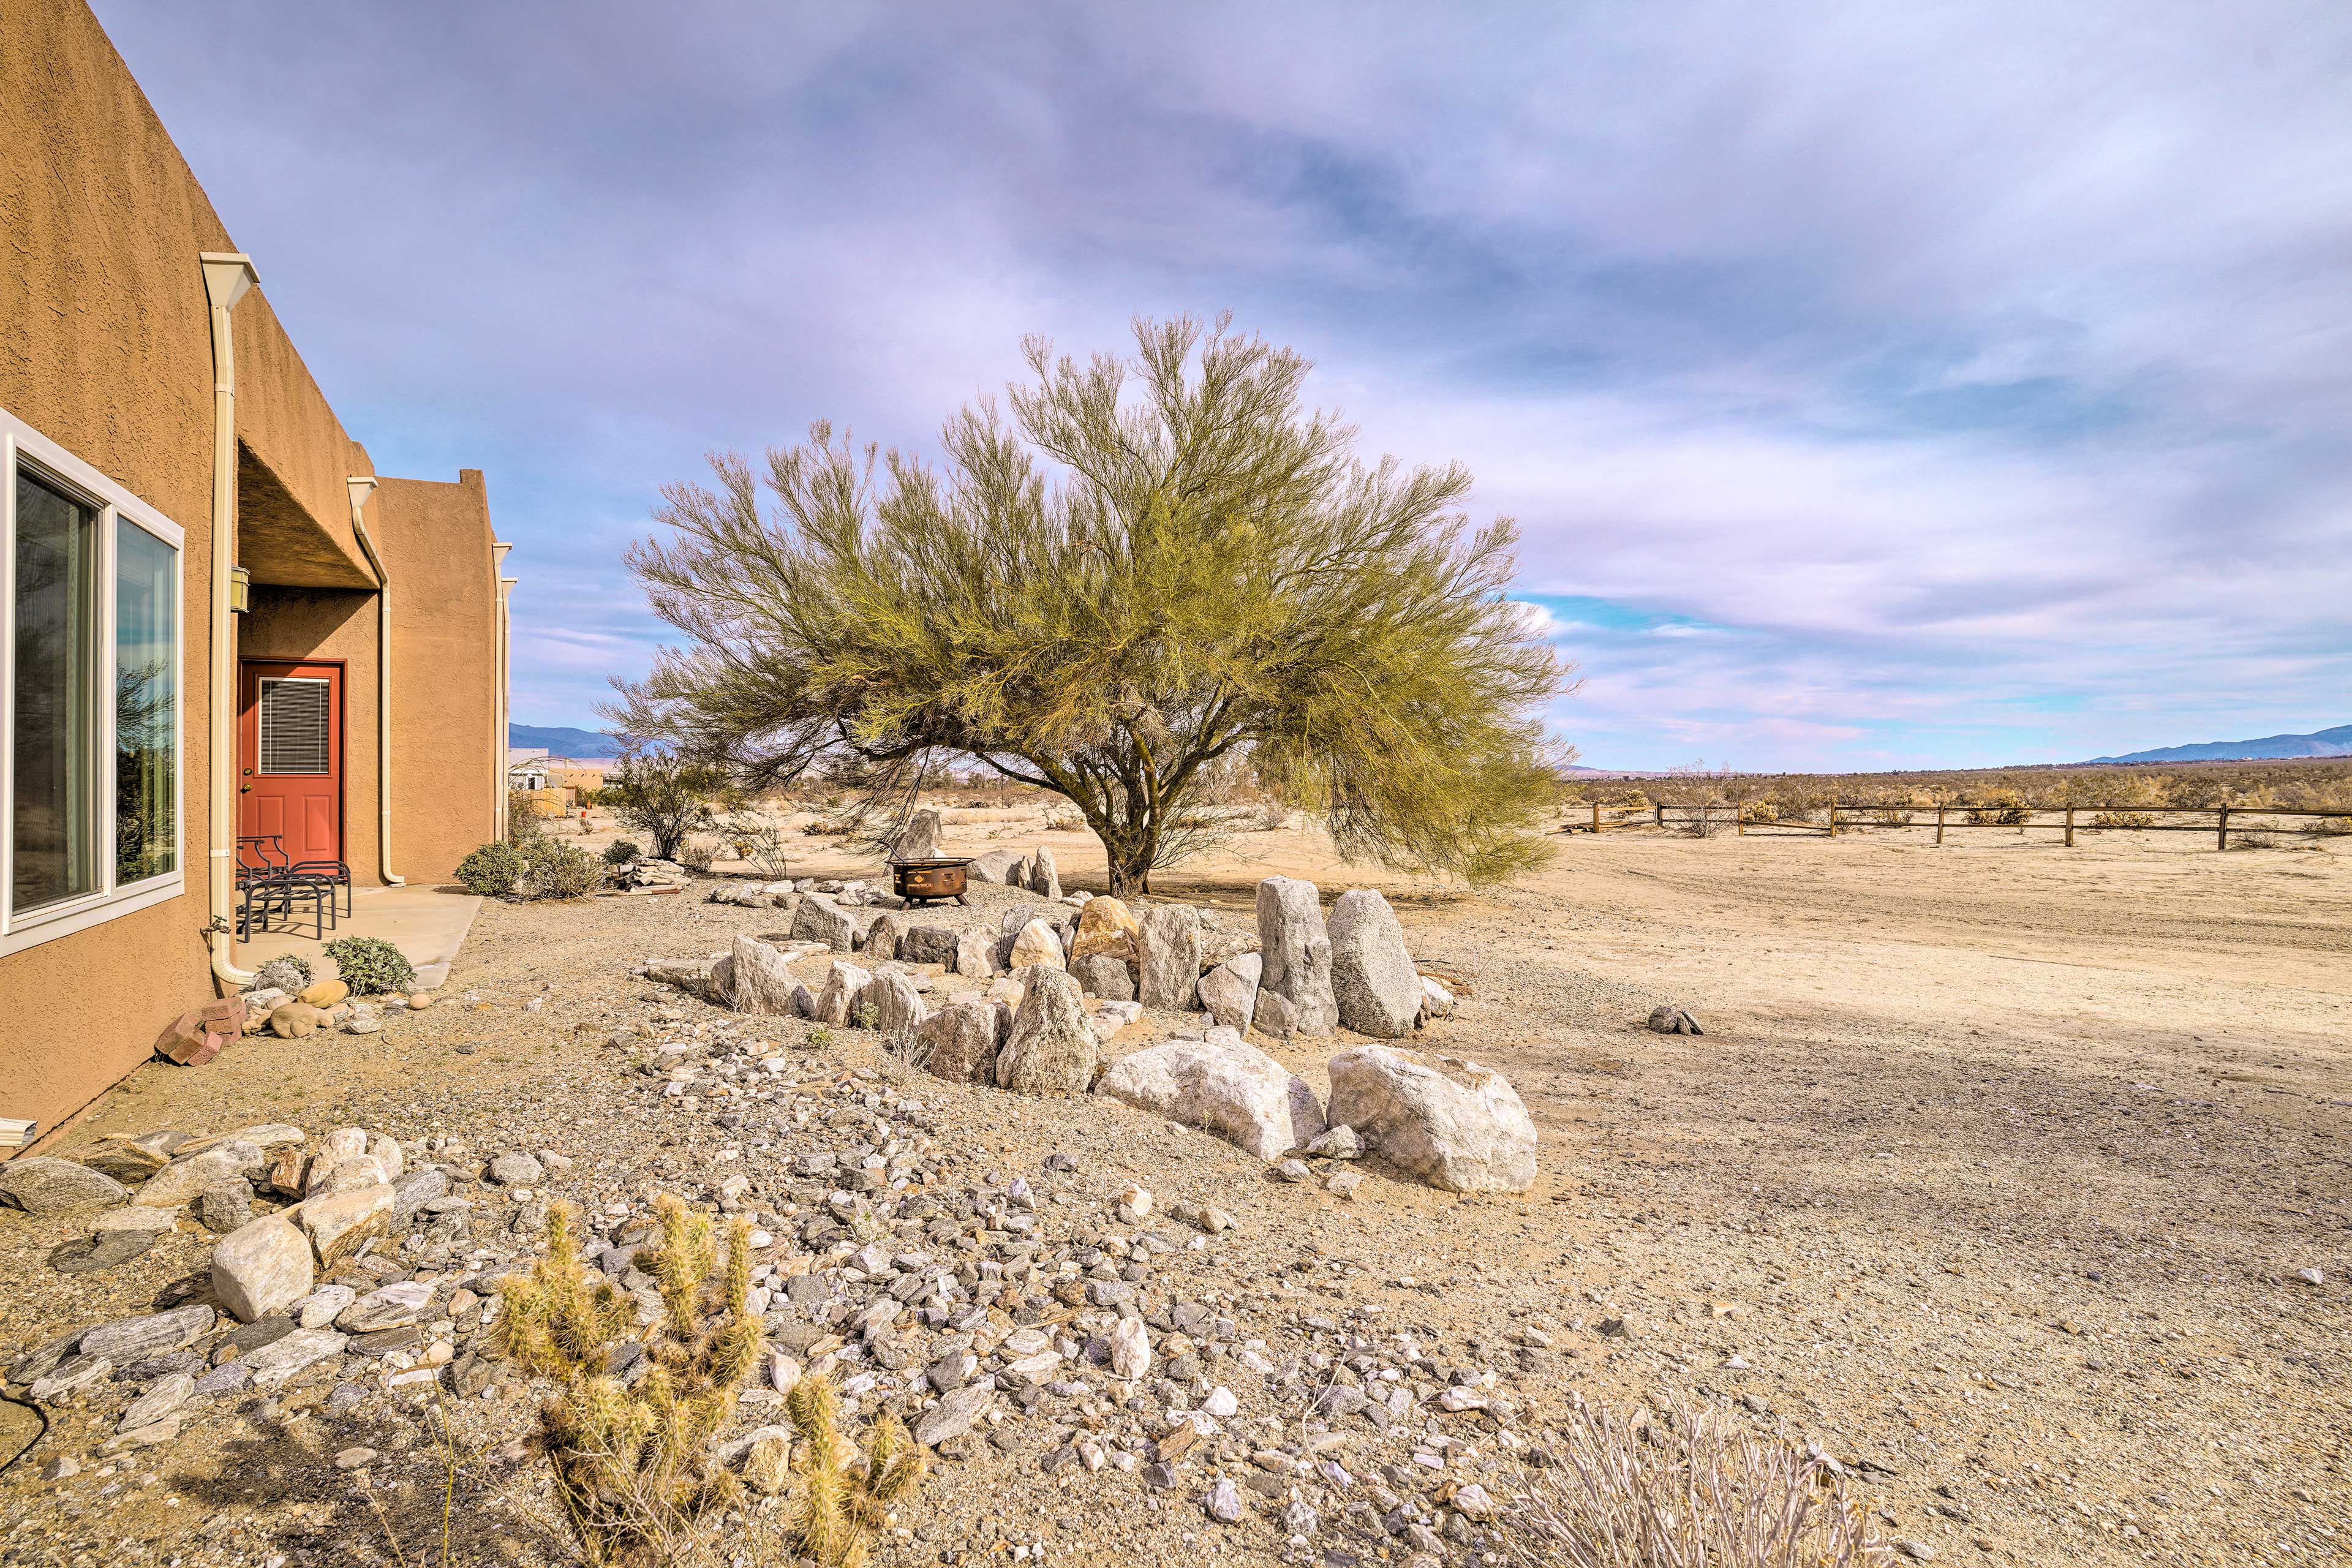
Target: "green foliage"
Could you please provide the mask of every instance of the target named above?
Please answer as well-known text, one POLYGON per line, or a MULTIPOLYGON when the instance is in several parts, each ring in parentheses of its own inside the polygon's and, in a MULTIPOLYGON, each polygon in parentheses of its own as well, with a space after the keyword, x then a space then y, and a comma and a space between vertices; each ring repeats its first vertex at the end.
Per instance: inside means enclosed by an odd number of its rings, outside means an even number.
POLYGON ((478 847, 461 861, 457 870, 457 881, 470 893, 484 897, 506 897, 511 892, 525 868, 521 852, 509 841, 489 841, 478 847))
POLYGON ((707 873, 711 869, 716 858, 715 846, 706 839, 688 839, 680 844, 672 858, 681 866, 690 870, 707 873))
POLYGON ((838 1394, 829 1376, 805 1375, 785 1395, 785 1414, 802 1441, 793 1464, 798 1492, 791 1521, 799 1552, 824 1568, 859 1568, 868 1561, 870 1535, 883 1524, 891 1505, 912 1491, 926 1473, 927 1456, 895 1416, 884 1415, 875 1421, 864 1463, 839 1430, 838 1394))
POLYGON ((639 846, 631 840, 620 839, 606 847, 603 854, 603 858, 609 866, 623 867, 632 864, 642 858, 643 852, 639 846))
POLYGON ((632 1385, 607 1374, 612 1352, 634 1321, 635 1303, 608 1280, 592 1279, 581 1263, 574 1210, 560 1204, 550 1208, 547 1254, 527 1276, 504 1281, 496 1346, 517 1363, 562 1385, 541 1406, 541 1447, 551 1466, 556 1492, 583 1557, 593 1564, 637 1564, 659 1562, 706 1519, 740 1500, 740 1482, 717 1462, 713 1446, 763 1344, 761 1321, 749 1312, 750 1224, 740 1217, 729 1226, 724 1270, 714 1310, 706 1310, 706 1286, 719 1269, 711 1216, 666 1194, 656 1202, 660 1240, 635 1258, 656 1279, 664 1305, 663 1318, 646 1349, 651 1365, 632 1385))
POLYGON ((576 899, 587 896, 604 884, 604 874, 597 862, 579 847, 551 837, 542 836, 526 841, 520 846, 523 873, 516 887, 516 896, 532 900, 576 899))
POLYGON ((322 951, 336 965, 339 975, 355 996, 407 991, 415 982, 415 972, 409 959, 392 943, 380 938, 353 936, 325 942, 322 951))
POLYGON ((614 814, 624 826, 649 836, 656 858, 677 859, 690 835, 715 825, 717 808, 733 798, 723 770, 671 755, 645 753, 625 758, 602 792, 614 814))
POLYGON ((806 446, 770 452, 765 478, 780 515, 761 516, 759 480, 740 457, 714 458, 718 489, 672 484, 660 515, 671 534, 634 546, 629 558, 656 612, 684 635, 613 715, 763 790, 819 766, 856 787, 862 806, 895 811, 928 776, 963 761, 1068 797, 1107 847, 1113 893, 1132 894, 1185 852, 1205 769, 1242 754, 1274 795, 1320 816, 1345 853, 1479 879, 1511 875, 1542 858, 1531 829, 1554 786, 1536 713, 1567 673, 1507 597, 1516 531, 1507 520, 1469 531, 1466 470, 1358 461, 1351 428, 1299 403, 1307 363, 1291 352, 1184 321, 1137 323, 1134 358, 1056 359, 1041 340, 1026 345, 1034 383, 1012 389, 1010 426, 991 402, 964 409, 944 429, 945 475, 896 451, 879 458, 819 423, 806 446))

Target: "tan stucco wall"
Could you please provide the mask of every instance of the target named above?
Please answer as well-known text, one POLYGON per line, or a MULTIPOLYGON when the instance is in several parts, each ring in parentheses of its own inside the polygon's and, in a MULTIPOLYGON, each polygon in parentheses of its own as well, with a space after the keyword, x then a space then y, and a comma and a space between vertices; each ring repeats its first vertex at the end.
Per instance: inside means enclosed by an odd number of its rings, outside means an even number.
MULTIPOLYGON (((237 247, 130 73, 82 0, 8 0, 0 5, 0 406, 127 488, 184 529, 182 856, 188 890, 171 901, 0 959, 0 1113, 55 1126, 136 1066, 170 1018, 214 995, 206 950, 208 619, 214 406, 209 316, 198 254, 237 247)), ((258 288, 235 310, 241 558, 259 581, 362 589, 373 581, 351 530, 345 476, 373 472, 366 452, 342 428, 258 288)), ((487 833, 487 783, 502 754, 488 721, 488 512, 478 473, 424 510, 457 528, 452 543, 411 540, 413 577, 443 587, 461 623, 446 631, 432 626, 429 595, 409 601, 425 609, 402 747, 416 790, 411 832, 432 875, 487 833), (453 658, 446 687, 429 661, 453 658)), ((348 658, 351 746, 346 805, 355 873, 376 874, 374 612, 365 594, 280 597, 259 586, 247 647, 348 658)))
POLYGON ((392 478, 383 480, 370 505, 369 527, 391 576, 393 610, 393 868, 412 885, 446 885, 462 858, 492 835, 494 790, 504 767, 504 738, 495 733, 495 573, 486 486, 480 470, 467 469, 456 483, 392 478))
POLYGON ((201 705, 208 652, 205 559, 210 547, 213 383, 207 308, 196 254, 232 247, 219 221, 93 18, 79 3, 14 1, 0 7, 0 405, 145 500, 185 530, 183 799, 181 855, 189 891, 168 903, 0 959, 0 1115, 37 1118, 46 1128, 88 1101, 144 1058, 155 1035, 175 1012, 210 998, 203 875, 209 848, 202 786, 208 763, 201 705))
POLYGON ((342 767, 345 859, 358 886, 380 886, 379 729, 378 615, 373 593, 256 585, 252 592, 252 609, 239 626, 239 660, 266 659, 340 661, 343 664, 344 739, 342 767))

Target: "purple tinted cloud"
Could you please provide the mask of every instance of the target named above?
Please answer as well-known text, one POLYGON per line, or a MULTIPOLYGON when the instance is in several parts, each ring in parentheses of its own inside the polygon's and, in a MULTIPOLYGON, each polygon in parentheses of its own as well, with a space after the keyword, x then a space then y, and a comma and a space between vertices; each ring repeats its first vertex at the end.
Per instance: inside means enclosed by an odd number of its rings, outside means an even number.
POLYGON ((2333 5, 1476 8, 1342 5, 964 8, 548 5, 173 6, 101 0, 99 9, 347 421, 388 470, 436 475, 481 465, 519 575, 518 717, 579 722, 609 673, 635 673, 657 636, 615 561, 667 479, 694 476, 704 449, 791 440, 820 415, 919 447, 953 405, 1012 374, 1026 331, 1082 349, 1116 344, 1129 312, 1221 309, 1318 361, 1316 395, 1359 419, 1372 449, 1472 465, 1482 508, 1522 520, 1524 583, 1591 679, 1554 717, 1593 762, 1810 766, 2061 759, 2188 739, 2319 727, 2352 718, 2352 15, 2333 5))

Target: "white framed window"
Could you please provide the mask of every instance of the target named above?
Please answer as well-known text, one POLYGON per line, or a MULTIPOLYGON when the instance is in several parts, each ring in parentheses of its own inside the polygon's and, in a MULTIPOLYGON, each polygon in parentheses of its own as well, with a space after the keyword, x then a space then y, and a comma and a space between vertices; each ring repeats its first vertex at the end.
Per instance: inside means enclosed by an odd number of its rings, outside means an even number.
POLYGON ((183 530, 141 500, 11 415, 0 409, 0 956, 174 897, 184 890, 183 530))

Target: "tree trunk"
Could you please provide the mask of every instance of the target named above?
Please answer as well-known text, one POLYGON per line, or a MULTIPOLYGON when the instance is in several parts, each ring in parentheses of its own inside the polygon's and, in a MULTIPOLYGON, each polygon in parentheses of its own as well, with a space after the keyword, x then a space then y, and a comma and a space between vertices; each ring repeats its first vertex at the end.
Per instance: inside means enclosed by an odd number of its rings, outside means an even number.
POLYGON ((1097 824, 1095 830, 1106 847, 1111 896, 1124 900, 1150 893, 1150 875, 1157 852, 1157 835, 1151 831, 1129 826, 1107 829, 1104 825, 1097 824))

